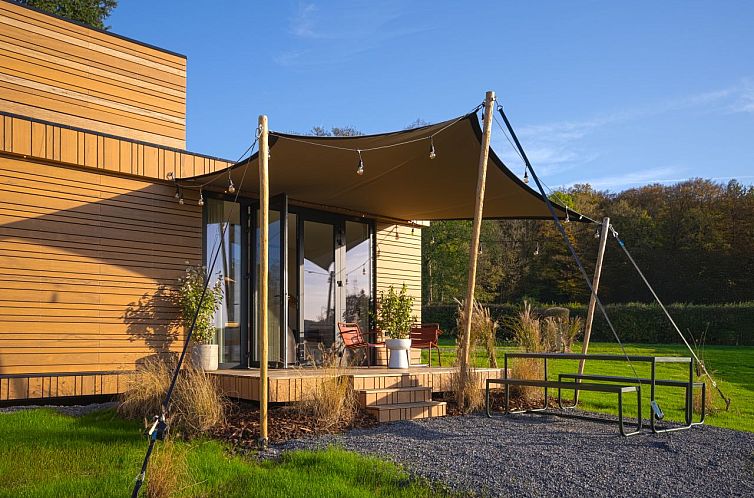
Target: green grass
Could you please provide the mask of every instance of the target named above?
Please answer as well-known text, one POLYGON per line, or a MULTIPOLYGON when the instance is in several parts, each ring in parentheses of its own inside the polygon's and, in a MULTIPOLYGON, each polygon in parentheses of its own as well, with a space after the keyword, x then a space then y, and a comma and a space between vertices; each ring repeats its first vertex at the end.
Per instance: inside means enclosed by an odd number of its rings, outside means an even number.
MULTIPOLYGON (((47 409, 36 409, 10 414, 0 414, 0 497, 94 497, 129 496, 146 448, 139 424, 123 421, 111 411, 98 412, 79 418, 69 417, 47 409)), ((411 480, 403 470, 394 464, 334 448, 321 451, 302 451, 287 453, 280 462, 257 463, 250 458, 230 455, 222 442, 209 440, 176 443, 187 447, 187 459, 194 485, 184 490, 180 496, 275 497, 281 496, 364 497, 374 496, 419 497, 436 496, 437 492, 424 483, 411 480)))
MULTIPOLYGON (((706 423, 710 425, 754 432, 754 347, 716 346, 706 346, 704 353, 706 364, 725 394, 732 399, 730 411, 724 411, 724 404, 715 391, 711 393, 715 400, 716 412, 707 414, 706 423)), ((658 387, 656 397, 668 420, 683 421, 684 391, 678 388, 658 387)), ((627 354, 660 356, 689 355, 684 345, 652 344, 625 344, 627 354)), ((616 396, 602 393, 581 392, 579 405, 582 409, 615 414, 617 406, 616 396)), ((634 376, 630 366, 624 362, 586 361, 585 374, 634 376)), ((657 366, 657 377, 684 380, 688 378, 688 366, 667 364, 657 366)), ((558 373, 576 373, 578 361, 550 361, 548 365, 548 379, 557 380, 558 373)), ((452 365, 455 358, 454 339, 446 337, 441 339, 443 365, 452 365)), ((589 353, 622 354, 618 344, 602 343, 591 343, 589 353)), ((498 364, 502 368, 504 353, 520 350, 512 345, 497 347, 498 364)), ((638 375, 649 378, 650 366, 645 363, 633 363, 638 375)), ((644 417, 648 417, 649 390, 647 386, 642 395, 644 417)), ((629 396, 626 402, 626 413, 635 413, 636 407, 635 397, 629 396)), ((485 357, 479 351, 474 359, 476 365, 482 367, 488 365, 485 357)), ((581 351, 581 344, 573 346, 573 351, 581 351)), ((426 351, 422 358, 427 361, 426 351)), ((433 365, 437 364, 434 354, 433 365)))

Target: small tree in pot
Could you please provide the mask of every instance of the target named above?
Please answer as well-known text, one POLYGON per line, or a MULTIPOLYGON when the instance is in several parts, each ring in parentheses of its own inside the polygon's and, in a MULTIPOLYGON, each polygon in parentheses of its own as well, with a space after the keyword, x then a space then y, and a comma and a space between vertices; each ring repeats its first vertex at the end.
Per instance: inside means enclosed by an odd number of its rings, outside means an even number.
POLYGON ((376 321, 378 328, 391 338, 386 340, 386 347, 390 350, 389 363, 389 368, 409 368, 409 353, 411 345, 410 333, 411 325, 415 322, 415 318, 412 314, 413 298, 408 295, 406 286, 405 283, 398 294, 392 286, 389 287, 387 294, 381 291, 380 295, 376 321))
POLYGON ((202 296, 207 275, 205 267, 197 265, 198 266, 188 266, 183 277, 179 279, 179 301, 181 308, 181 318, 187 332, 196 315, 196 321, 192 336, 193 343, 192 354, 194 365, 205 370, 216 370, 218 366, 218 345, 213 343, 216 331, 214 323, 214 315, 222 303, 223 293, 222 283, 219 278, 213 285, 208 285, 203 301, 202 296))

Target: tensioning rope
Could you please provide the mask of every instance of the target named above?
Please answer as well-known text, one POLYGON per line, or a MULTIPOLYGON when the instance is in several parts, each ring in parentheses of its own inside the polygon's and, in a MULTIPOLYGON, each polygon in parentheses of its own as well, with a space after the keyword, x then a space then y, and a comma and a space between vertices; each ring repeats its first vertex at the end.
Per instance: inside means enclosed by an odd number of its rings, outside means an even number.
POLYGON ((687 340, 661 300, 628 250, 624 242, 619 236, 618 233, 611 224, 610 229, 613 236, 651 293, 678 334, 681 338, 701 369, 703 374, 708 377, 712 385, 718 392, 726 404, 726 412, 730 408, 731 399, 724 394, 713 377, 709 373, 703 361, 701 361, 687 340))
POLYGON ((551 201, 545 192, 542 183, 533 168, 508 119, 503 110, 502 106, 498 104, 498 110, 525 163, 526 167, 530 172, 551 215, 557 228, 561 235, 580 271, 580 272, 597 304, 619 346, 637 381, 639 383, 639 376, 630 359, 609 317, 603 304, 595 291, 587 273, 555 211, 551 201))
MULTIPOLYGON (((214 269, 221 251, 222 244, 218 243, 211 260, 211 264, 206 273, 202 292, 184 342, 182 350, 172 375, 170 385, 161 406, 161 414, 155 417, 152 425, 147 432, 149 443, 140 472, 136 479, 132 493, 132 498, 137 498, 145 479, 149 463, 156 441, 165 439, 168 431, 167 417, 173 392, 192 337, 193 333, 209 284, 214 269)), ((224 240, 226 230, 230 222, 234 209, 238 206, 237 202, 250 161, 246 162, 243 173, 241 183, 235 194, 233 203, 225 220, 221 225, 220 241, 224 240)), ((259 140, 259 129, 252 144, 242 155, 237 162, 241 160, 246 153, 252 150, 259 140)))

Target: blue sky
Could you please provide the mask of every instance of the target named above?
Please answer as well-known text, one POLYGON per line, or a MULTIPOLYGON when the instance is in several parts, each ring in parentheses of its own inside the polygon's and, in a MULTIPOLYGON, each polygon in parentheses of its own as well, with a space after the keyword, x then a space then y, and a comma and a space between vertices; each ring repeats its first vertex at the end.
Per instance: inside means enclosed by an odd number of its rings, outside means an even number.
MULTIPOLYGON (((538 172, 551 187, 587 182, 598 188, 616 191, 644 183, 700 177, 754 182, 754 1, 694 1, 444 2, 440 1, 216 2, 122 0, 108 22, 114 32, 188 55, 188 150, 236 159, 250 142, 258 114, 268 114, 272 130, 304 133, 313 126, 352 126, 366 133, 402 129, 418 118, 431 122, 461 115, 483 100, 485 89, 495 89, 538 172)), ((493 147, 517 172, 523 168, 498 130, 494 130, 493 147)))

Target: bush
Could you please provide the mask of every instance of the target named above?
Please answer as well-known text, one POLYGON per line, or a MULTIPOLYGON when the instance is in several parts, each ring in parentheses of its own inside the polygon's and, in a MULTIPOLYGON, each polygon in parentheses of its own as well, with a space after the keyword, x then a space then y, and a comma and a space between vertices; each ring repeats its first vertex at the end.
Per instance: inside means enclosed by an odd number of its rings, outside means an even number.
MULTIPOLYGON (((178 378, 171 402, 168 420, 170 430, 188 437, 199 435, 220 424, 224 421, 225 402, 211 378, 202 370, 190 366, 183 368, 178 378)), ((161 405, 167 392, 174 369, 174 364, 169 361, 157 359, 147 362, 138 368, 130 378, 125 391, 120 396, 118 412, 127 419, 138 420, 148 420, 161 413, 161 405)))
MULTIPOLYGON (((709 327, 705 340, 708 345, 754 345, 754 302, 707 305, 681 304, 668 305, 668 310, 686 337, 690 340, 690 334, 697 338, 709 327)), ((681 343, 680 338, 657 304, 628 303, 606 305, 607 313, 615 327, 621 341, 637 343, 681 343)), ((446 333, 455 330, 455 319, 456 305, 427 305, 423 307, 421 319, 425 322, 438 322, 446 333)), ((592 341, 614 342, 615 340, 599 309, 596 313, 591 336, 592 341)), ((504 323, 517 314, 521 307, 516 304, 488 304, 493 320, 504 323)), ((584 319, 586 315, 586 305, 578 304, 561 305, 570 310, 571 315, 584 319)), ((508 327, 503 326, 498 331, 498 340, 511 340, 514 336, 508 327)))

